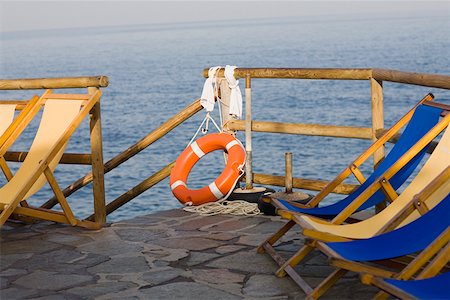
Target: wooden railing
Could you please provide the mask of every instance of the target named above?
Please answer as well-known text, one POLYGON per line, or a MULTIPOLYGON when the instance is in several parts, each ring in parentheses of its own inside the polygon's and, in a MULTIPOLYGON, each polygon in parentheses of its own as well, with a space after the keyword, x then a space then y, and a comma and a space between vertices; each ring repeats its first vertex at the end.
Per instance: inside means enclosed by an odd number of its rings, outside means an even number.
MULTIPOLYGON (((251 80, 260 78, 281 79, 333 80, 366 80, 370 82, 371 94, 371 107, 372 122, 371 127, 358 127, 314 124, 288 123, 261 121, 252 120, 251 113, 247 112, 245 120, 227 120, 226 129, 232 131, 246 131, 246 142, 251 141, 251 132, 261 132, 321 136, 346 138, 369 139, 375 141, 384 131, 384 115, 383 82, 392 82, 437 88, 450 89, 450 76, 443 75, 416 73, 382 69, 353 69, 323 68, 236 68, 234 72, 235 78, 245 78, 246 110, 251 110, 251 103, 248 107, 251 102, 251 80)), ((285 177, 268 174, 253 174, 252 168, 251 149, 247 154, 248 159, 246 172, 251 174, 247 178, 246 186, 251 188, 253 182, 262 184, 283 186, 285 182, 285 177)), ((311 190, 319 190, 325 186, 325 181, 300 178, 293 178, 294 187, 311 190)), ((384 157, 384 147, 374 153, 374 168, 384 157)), ((351 191, 352 185, 347 185, 334 192, 347 193, 351 191)), ((224 78, 224 69, 220 69, 216 76, 224 78)), ((208 69, 203 69, 203 76, 208 77, 208 69)), ((222 97, 222 101, 228 101, 222 97)), ((395 142, 396 138, 390 141, 395 142)))
MULTIPOLYGON (((234 74, 236 78, 246 78, 247 75, 253 78, 294 79, 319 79, 342 80, 368 80, 373 79, 379 81, 385 81, 408 84, 431 87, 446 89, 450 89, 450 76, 444 75, 420 73, 408 72, 393 70, 372 68, 370 69, 360 69, 356 68, 352 69, 344 68, 236 68, 234 74)), ((208 77, 208 69, 203 69, 203 77, 208 77)), ((224 69, 219 70, 218 76, 223 77, 224 69)))
MULTIPOLYGON (((251 105, 248 110, 244 121, 230 119, 227 110, 222 110, 222 118, 226 126, 226 130, 234 131, 239 130, 250 132, 265 132, 364 139, 375 140, 384 130, 383 87, 383 81, 397 82, 446 89, 450 89, 450 76, 442 75, 410 73, 390 70, 374 69, 295 69, 247 68, 239 68, 235 70, 235 77, 247 79, 245 92, 247 100, 251 100, 251 78, 317 79, 342 80, 370 80, 372 109, 372 127, 339 126, 316 124, 300 124, 262 121, 252 121, 251 116, 251 105)), ((91 144, 92 154, 78 153, 67 153, 62 156, 61 163, 76 164, 92 164, 92 171, 75 181, 64 189, 63 193, 66 197, 92 182, 94 190, 94 213, 88 219, 104 223, 107 215, 130 201, 159 182, 168 177, 175 162, 170 163, 109 203, 105 203, 104 186, 104 174, 114 169, 163 137, 202 109, 199 99, 196 100, 130 147, 107 162, 103 164, 100 116, 100 107, 96 107, 91 113, 91 144)), ((105 75, 104 76, 86 77, 0 80, 0 90, 84 88, 91 90, 108 86, 108 79, 105 75)), ((269 174, 253 174, 250 160, 250 167, 247 172, 255 183, 279 186, 285 185, 285 177, 269 174)), ((329 183, 323 180, 299 178, 293 178, 293 187, 311 190, 321 190, 329 183)), ((13 161, 22 161, 27 154, 26 152, 8 152, 4 158, 13 161)), ((342 184, 335 188, 334 193, 348 194, 354 189, 356 185, 342 184)), ((222 102, 228 100, 230 92, 225 80, 220 80, 222 102)), ((41 208, 52 208, 58 201, 54 198, 50 198, 41 208)), ((384 150, 374 153, 374 163, 377 164, 384 156, 384 150)), ((223 68, 219 73, 219 77, 223 77, 223 68)), ((207 77, 207 68, 202 74, 207 77)))

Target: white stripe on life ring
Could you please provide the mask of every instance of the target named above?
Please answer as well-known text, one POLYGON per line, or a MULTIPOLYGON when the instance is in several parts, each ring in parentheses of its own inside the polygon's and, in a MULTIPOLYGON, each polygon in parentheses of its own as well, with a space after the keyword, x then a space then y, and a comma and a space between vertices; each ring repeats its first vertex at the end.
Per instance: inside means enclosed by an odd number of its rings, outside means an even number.
POLYGON ((174 182, 171 186, 171 190, 173 190, 177 187, 183 185, 181 186, 186 186, 186 183, 181 180, 178 180, 174 182))
POLYGON ((200 148, 197 143, 198 142, 194 142, 190 145, 194 153, 200 158, 204 156, 205 154, 200 148))
POLYGON ((229 151, 230 149, 231 148, 236 145, 239 145, 239 142, 235 140, 234 140, 230 142, 226 145, 226 150, 229 151))
POLYGON ((221 199, 224 196, 221 191, 220 191, 214 181, 213 183, 209 184, 209 188, 214 195, 217 199, 221 199))

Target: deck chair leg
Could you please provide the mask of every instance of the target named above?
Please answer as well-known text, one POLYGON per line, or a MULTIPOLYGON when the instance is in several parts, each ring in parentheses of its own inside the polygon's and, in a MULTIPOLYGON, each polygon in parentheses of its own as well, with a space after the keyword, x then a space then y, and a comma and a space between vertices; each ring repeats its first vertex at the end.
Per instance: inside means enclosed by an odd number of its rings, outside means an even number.
POLYGON ((9 182, 13 177, 13 175, 4 157, 5 156, 0 156, 0 167, 5 176, 5 177, 9 182))
POLYGON ((268 244, 268 245, 272 245, 277 241, 289 230, 296 224, 294 221, 290 220, 284 225, 274 234, 262 243, 257 249, 257 253, 259 253, 261 254, 265 252, 264 246, 268 244))
POLYGON ((305 245, 298 251, 280 267, 274 274, 278 277, 282 277, 286 276, 286 270, 285 270, 288 266, 293 268, 295 266, 307 256, 314 248, 314 247, 309 245, 305 245))
POLYGON ((381 291, 377 293, 373 298, 375 300, 384 300, 389 299, 390 295, 387 293, 383 291, 381 291))
POLYGON ((77 225, 77 221, 70 207, 67 202, 67 201, 59 187, 50 169, 47 167, 44 171, 45 176, 61 206, 61 207, 65 214, 65 216, 68 220, 71 225, 73 226, 77 225))
POLYGON ((320 297, 334 284, 349 271, 339 268, 334 271, 326 278, 309 294, 308 295, 306 299, 317 299, 320 297))

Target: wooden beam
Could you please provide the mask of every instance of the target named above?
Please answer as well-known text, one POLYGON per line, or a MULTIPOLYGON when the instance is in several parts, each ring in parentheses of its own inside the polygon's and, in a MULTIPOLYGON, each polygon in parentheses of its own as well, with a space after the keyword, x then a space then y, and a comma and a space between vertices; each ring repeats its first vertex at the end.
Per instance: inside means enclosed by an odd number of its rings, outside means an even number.
MULTIPOLYGON (((328 183, 327 181, 298 178, 293 177, 293 187, 296 188, 310 190, 315 191, 319 191, 323 189, 328 183)), ((285 182, 285 177, 283 176, 272 175, 268 174, 254 173, 253 178, 254 182, 259 184, 268 185, 280 186, 284 186, 285 182)), ((347 184, 340 184, 331 192, 341 194, 349 194, 359 185, 347 184)))
POLYGON ((41 78, 19 79, 8 79, 0 80, 0 90, 12 90, 35 89, 49 89, 72 88, 102 87, 107 87, 109 83, 109 80, 107 76, 91 76, 89 77, 71 77, 49 78, 41 78))
MULTIPOLYGON (((345 69, 329 68, 236 68, 234 74, 236 78, 244 78, 248 74, 253 78, 272 78, 295 79, 324 79, 347 80, 367 80, 371 78, 372 74, 372 69, 365 69, 349 68, 345 69)), ((218 76, 224 77, 224 70, 223 68, 218 71, 218 76)), ((203 74, 204 77, 208 77, 208 69, 204 69, 203 74)))
MULTIPOLYGON (((90 154, 78 153, 64 153, 59 163, 62 164, 74 164, 87 165, 91 165, 91 156, 90 154)), ((23 162, 28 154, 28 152, 14 151, 9 151, 5 153, 4 157, 6 161, 17 162, 23 162)))
MULTIPOLYGON (((243 78, 248 74, 253 78, 269 78, 292 79, 320 79, 343 80, 368 80, 373 79, 377 81, 386 81, 424 86, 440 88, 446 89, 450 89, 450 76, 446 75, 421 73, 407 72, 386 69, 368 68, 237 68, 234 73, 237 78, 243 78)), ((220 69, 217 76, 224 77, 224 69, 220 69)), ((203 69, 203 77, 208 77, 208 69, 203 69)))
MULTIPOLYGON (((372 138, 372 129, 363 127, 338 126, 314 124, 288 123, 275 122, 257 121, 252 121, 252 131, 257 132, 265 132, 274 133, 293 134, 315 136, 323 136, 345 138, 370 139, 372 138)), ((232 120, 227 124, 227 128, 231 130, 244 131, 245 129, 245 121, 241 120, 232 120)))
POLYGON ((439 88, 446 89, 450 89, 450 76, 446 75, 432 74, 422 73, 406 72, 394 70, 380 69, 373 69, 372 74, 373 78, 379 81, 387 81, 408 84, 439 88))

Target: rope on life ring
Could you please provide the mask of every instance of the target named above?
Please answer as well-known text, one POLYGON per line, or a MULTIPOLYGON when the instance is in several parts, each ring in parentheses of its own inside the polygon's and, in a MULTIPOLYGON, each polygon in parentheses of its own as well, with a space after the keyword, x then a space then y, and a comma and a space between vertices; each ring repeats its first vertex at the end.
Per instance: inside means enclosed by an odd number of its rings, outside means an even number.
POLYGON ((245 164, 245 152, 241 143, 231 135, 226 133, 214 133, 203 136, 189 145, 181 154, 176 161, 170 175, 170 187, 175 197, 186 206, 197 205, 215 201, 224 201, 231 193, 237 182, 243 173, 243 168, 245 164), (196 190, 192 190, 187 187, 187 178, 193 166, 205 155, 213 151, 221 149, 228 152, 228 156, 227 163, 223 171, 215 181, 204 187, 196 190))

